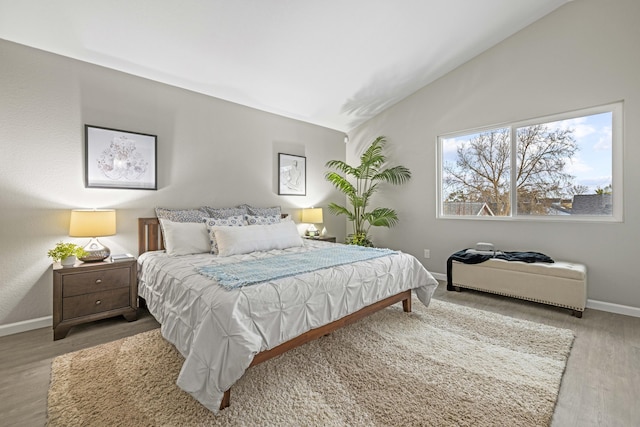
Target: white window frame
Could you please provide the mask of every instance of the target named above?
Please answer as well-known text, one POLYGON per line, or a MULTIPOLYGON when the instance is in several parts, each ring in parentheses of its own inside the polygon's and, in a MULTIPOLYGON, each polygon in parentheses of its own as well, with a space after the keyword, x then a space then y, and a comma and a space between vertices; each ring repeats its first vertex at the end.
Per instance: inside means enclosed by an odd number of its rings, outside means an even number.
MULTIPOLYGON (((494 221, 534 221, 587 222, 623 222, 623 193, 623 159, 624 155, 623 122, 623 101, 613 103, 519 121, 486 126, 460 131, 438 135, 436 139, 436 178, 437 182, 436 201, 436 219, 452 219, 494 221), (523 127, 541 123, 546 123, 588 116, 608 112, 612 112, 612 187, 614 191, 612 198, 612 215, 608 216, 592 215, 517 215, 517 191, 511 191, 511 211, 509 215, 503 216, 443 215, 443 173, 442 140, 458 137, 500 128, 510 128, 511 156, 511 170, 516 171, 517 129, 523 127)), ((516 187, 516 175, 511 173, 511 189, 516 187)))

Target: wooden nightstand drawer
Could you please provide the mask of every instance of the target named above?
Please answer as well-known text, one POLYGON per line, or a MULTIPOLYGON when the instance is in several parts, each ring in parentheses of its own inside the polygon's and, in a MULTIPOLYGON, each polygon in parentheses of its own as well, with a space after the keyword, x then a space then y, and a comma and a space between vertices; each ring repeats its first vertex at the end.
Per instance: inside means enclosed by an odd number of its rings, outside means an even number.
POLYGON ((137 320, 138 301, 137 288, 137 263, 135 259, 116 263, 110 262, 81 263, 71 267, 62 268, 58 263, 53 268, 53 324, 54 340, 64 338, 73 326, 101 319, 122 315, 129 321, 137 320))
POLYGON ((74 296, 72 297, 63 298, 63 311, 62 316, 64 321, 70 319, 130 306, 130 296, 129 287, 74 296))
POLYGON ((120 268, 118 269, 110 269, 99 271, 65 275, 62 280, 63 288, 63 298, 94 292, 126 287, 129 288, 130 278, 130 268, 120 268))

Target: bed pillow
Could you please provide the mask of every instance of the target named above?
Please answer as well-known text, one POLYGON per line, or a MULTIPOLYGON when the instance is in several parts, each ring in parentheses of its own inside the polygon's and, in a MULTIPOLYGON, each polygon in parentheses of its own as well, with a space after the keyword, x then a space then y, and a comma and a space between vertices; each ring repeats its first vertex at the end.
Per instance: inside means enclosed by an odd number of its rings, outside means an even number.
POLYGON ((266 225, 275 224, 281 222, 281 215, 271 215, 267 216, 246 214, 245 218, 248 225, 266 225))
POLYGON ((303 242, 301 237, 294 222, 290 221, 269 225, 258 225, 247 227, 213 227, 217 243, 218 254, 221 256, 227 256, 239 254, 244 254, 257 251, 266 251, 274 249, 283 249, 294 247, 303 246, 303 242))
POLYGON ((218 247, 215 234, 214 232, 214 228, 219 227, 238 227, 246 225, 244 215, 241 214, 224 218, 204 218, 204 223, 208 233, 208 237, 210 246, 210 252, 215 255, 219 254, 218 253, 218 247))
POLYGON ((281 207, 277 206, 265 208, 254 207, 247 204, 243 204, 238 206, 238 208, 242 208, 246 210, 246 214, 250 215, 259 216, 275 216, 280 217, 281 213, 281 207))
POLYGON ((176 222, 161 218, 160 221, 164 233, 166 253, 171 256, 186 255, 200 253, 206 253, 210 252, 210 247, 209 238, 206 225, 202 221, 198 223, 192 222, 176 222))
POLYGON ((216 219, 224 218, 228 218, 234 216, 242 216, 247 214, 247 209, 243 207, 227 208, 217 208, 206 206, 202 208, 206 210, 208 218, 218 218, 216 219))
MULTIPOLYGON (((158 219, 166 219, 170 221, 184 223, 188 222, 195 223, 201 223, 203 218, 207 216, 207 214, 204 208, 195 208, 177 209, 156 207, 155 212, 158 219)), ((160 229, 161 227, 163 241, 166 247, 167 244, 166 235, 162 222, 160 222, 160 229)))
POLYGON ((160 219, 165 219, 169 220, 173 222, 196 222, 201 223, 203 218, 209 216, 204 208, 180 209, 172 209, 156 207, 155 209, 156 215, 160 219))

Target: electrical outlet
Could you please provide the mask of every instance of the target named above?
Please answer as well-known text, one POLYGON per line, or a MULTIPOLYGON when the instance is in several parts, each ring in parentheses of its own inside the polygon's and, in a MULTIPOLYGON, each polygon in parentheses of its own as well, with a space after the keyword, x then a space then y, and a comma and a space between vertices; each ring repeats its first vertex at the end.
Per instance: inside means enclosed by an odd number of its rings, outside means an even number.
POLYGON ((424 258, 430 258, 430 250, 428 249, 424 249, 424 258))

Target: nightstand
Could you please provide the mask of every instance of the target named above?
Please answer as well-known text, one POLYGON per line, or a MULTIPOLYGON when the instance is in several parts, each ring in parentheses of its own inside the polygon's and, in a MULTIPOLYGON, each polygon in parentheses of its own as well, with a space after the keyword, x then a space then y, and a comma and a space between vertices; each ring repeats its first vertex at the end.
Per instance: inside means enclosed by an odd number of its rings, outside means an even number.
POLYGON ((119 262, 103 262, 83 263, 70 267, 62 267, 57 262, 53 268, 53 319, 54 341, 65 337, 71 327, 77 325, 101 319, 122 315, 129 321, 135 321, 137 317, 137 260, 119 262))
POLYGON ((329 242, 336 243, 336 237, 332 236, 320 236, 318 237, 304 237, 307 239, 311 240, 315 240, 329 242))

